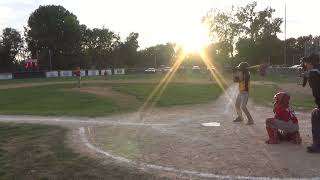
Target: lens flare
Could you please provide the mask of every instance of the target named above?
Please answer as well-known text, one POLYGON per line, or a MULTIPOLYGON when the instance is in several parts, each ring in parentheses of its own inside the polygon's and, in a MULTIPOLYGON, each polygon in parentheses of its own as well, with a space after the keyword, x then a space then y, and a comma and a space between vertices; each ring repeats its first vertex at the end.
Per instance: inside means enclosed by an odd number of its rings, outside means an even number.
MULTIPOLYGON (((161 97, 168 85, 169 84, 179 68, 185 57, 185 53, 181 53, 177 58, 173 66, 172 65, 172 70, 167 73, 160 81, 147 98, 146 100, 139 109, 138 112, 142 121, 143 121, 147 120, 143 117, 145 117, 151 113, 153 108, 158 101, 161 97)), ((200 50, 199 53, 202 60, 206 66, 209 71, 211 76, 215 79, 215 81, 222 90, 223 92, 226 96, 228 101, 232 103, 232 99, 231 96, 227 93, 226 89, 228 85, 222 74, 219 71, 216 65, 211 61, 209 57, 205 52, 204 50, 200 50)))
POLYGON ((138 113, 140 114, 140 119, 143 120, 144 120, 144 116, 148 115, 148 113, 150 113, 155 104, 160 98, 167 86, 172 79, 176 72, 180 66, 184 58, 184 56, 182 53, 177 59, 174 64, 171 71, 170 72, 169 70, 165 76, 153 90, 147 98, 146 100, 143 104, 139 109, 138 113), (151 105, 150 103, 151 101, 151 105))
POLYGON ((210 74, 215 80, 226 96, 227 100, 230 102, 232 102, 232 100, 231 96, 227 93, 226 89, 228 85, 223 76, 219 71, 217 67, 210 59, 205 52, 203 50, 199 53, 202 60, 206 66, 210 73, 210 74))

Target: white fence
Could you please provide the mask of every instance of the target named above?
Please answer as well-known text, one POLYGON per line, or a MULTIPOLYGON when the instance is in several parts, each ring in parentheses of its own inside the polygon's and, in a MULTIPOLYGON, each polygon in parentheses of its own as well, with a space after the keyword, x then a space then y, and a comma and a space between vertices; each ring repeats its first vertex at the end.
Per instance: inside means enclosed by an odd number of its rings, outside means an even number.
POLYGON ((88 70, 88 76, 99 76, 99 70, 88 70))
POLYGON ((86 71, 85 70, 81 70, 80 73, 81 78, 82 77, 86 76, 86 71))
POLYGON ((0 80, 13 79, 13 77, 12 73, 1 73, 0 76, 0 80))
POLYGON ((114 69, 114 74, 117 75, 124 75, 125 73, 125 69, 123 68, 119 69, 121 68, 117 69, 114 69))
POLYGON ((50 72, 46 72, 46 76, 47 78, 54 77, 58 77, 59 76, 59 72, 57 71, 48 71, 50 72))
POLYGON ((101 75, 104 75, 102 76, 107 75, 112 75, 112 69, 104 69, 106 70, 101 70, 101 75))
MULTIPOLYGON (((112 70, 112 69, 94 70, 81 70, 80 73, 81 77, 90 76, 97 76, 102 75, 100 76, 109 75, 113 75, 111 74, 118 75, 124 75, 126 72, 124 68, 118 68, 113 71, 112 70)), ((44 73, 46 78, 61 77, 72 77, 73 75, 73 71, 49 71, 44 73)), ((0 73, 0 80, 11 79, 13 79, 13 74, 11 73, 0 73)))
POLYGON ((71 77, 73 73, 71 72, 73 71, 60 71, 60 77, 71 77))

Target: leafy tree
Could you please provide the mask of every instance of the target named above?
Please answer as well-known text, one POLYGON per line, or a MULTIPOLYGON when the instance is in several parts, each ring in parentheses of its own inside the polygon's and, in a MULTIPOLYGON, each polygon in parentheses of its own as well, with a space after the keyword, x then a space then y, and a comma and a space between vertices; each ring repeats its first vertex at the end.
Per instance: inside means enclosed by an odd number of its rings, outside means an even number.
POLYGON ((239 21, 242 25, 242 32, 241 37, 237 44, 238 58, 246 60, 253 64, 265 62, 271 59, 273 60, 281 58, 282 52, 278 50, 283 49, 280 40, 276 37, 277 33, 281 32, 280 27, 282 20, 281 18, 273 18, 273 13, 276 11, 270 7, 268 7, 261 11, 256 11, 257 2, 252 2, 243 7, 238 8, 238 11, 236 15, 239 21))
POLYGON ((271 57, 277 57, 281 56, 278 48, 282 48, 281 41, 276 37, 277 33, 281 32, 280 27, 282 20, 281 18, 272 18, 275 10, 270 7, 268 7, 261 11, 256 11, 257 2, 252 2, 243 7, 238 7, 237 10, 232 9, 228 11, 211 10, 204 18, 203 22, 208 22, 211 35, 214 41, 214 46, 209 47, 214 49, 212 52, 214 56, 218 57, 218 59, 233 59, 235 52, 236 54, 236 59, 249 61, 250 63, 255 64, 265 60, 271 57))
POLYGON ((306 46, 310 45, 310 41, 311 42, 313 38, 312 35, 308 35, 310 36, 301 36, 297 38, 297 42, 296 47, 299 53, 304 55, 305 53, 305 49, 307 48, 306 46))
POLYGON ((120 54, 119 54, 121 62, 116 62, 116 64, 121 64, 121 63, 129 67, 132 67, 139 63, 138 54, 137 50, 139 47, 138 39, 139 35, 138 33, 131 32, 124 43, 121 43, 119 48, 120 54))
POLYGON ((10 28, 5 28, 3 31, 0 42, 0 70, 3 71, 9 71, 13 70, 13 66, 15 62, 15 57, 23 46, 23 40, 20 34, 16 29, 10 28))
POLYGON ((112 66, 113 62, 112 63, 113 52, 117 47, 118 49, 120 39, 119 35, 116 34, 108 29, 104 28, 100 29, 99 28, 89 29, 85 29, 85 27, 82 27, 83 31, 82 40, 82 49, 83 49, 86 60, 86 66, 94 66, 97 68, 105 68, 109 66, 112 66))
POLYGON ((234 45, 236 42, 238 37, 241 32, 241 25, 239 21, 235 18, 236 13, 232 7, 231 11, 223 12, 217 9, 214 9, 208 12, 206 16, 204 17, 202 21, 209 25, 210 33, 211 36, 213 40, 218 41, 219 43, 220 54, 224 55, 226 57, 233 57, 234 55, 234 45))
POLYGON ((162 65, 170 66, 175 55, 175 51, 174 49, 175 45, 171 43, 166 43, 168 44, 160 44, 155 46, 149 47, 143 50, 139 51, 140 57, 140 62, 139 66, 150 67, 154 67, 158 68, 161 64, 162 65))
POLYGON ((281 18, 273 18, 273 13, 276 11, 270 7, 268 7, 261 11, 256 11, 257 2, 252 2, 243 7, 238 8, 238 12, 236 14, 238 21, 242 24, 241 27, 243 33, 242 36, 244 38, 248 38, 253 41, 255 41, 259 38, 261 38, 264 36, 274 36, 278 33, 281 32, 280 27, 280 26, 283 22, 281 18))
POLYGON ((46 6, 41 6, 33 12, 30 16, 28 20, 28 27, 24 29, 26 29, 26 38, 28 45, 29 49, 34 57, 37 57, 40 53, 40 65, 44 66, 48 66, 48 62, 47 57, 51 54, 52 64, 54 69, 70 68, 78 64, 77 60, 80 53, 81 28, 78 21, 76 16, 61 6, 51 5, 46 6))

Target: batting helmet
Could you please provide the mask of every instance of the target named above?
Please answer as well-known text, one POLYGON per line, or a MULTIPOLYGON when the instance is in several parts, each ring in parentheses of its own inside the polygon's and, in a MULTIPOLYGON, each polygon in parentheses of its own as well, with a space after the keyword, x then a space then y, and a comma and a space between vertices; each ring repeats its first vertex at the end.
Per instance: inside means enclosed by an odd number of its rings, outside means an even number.
POLYGON ((246 62, 241 62, 237 67, 237 69, 241 70, 244 71, 242 70, 247 70, 249 68, 249 64, 246 62))

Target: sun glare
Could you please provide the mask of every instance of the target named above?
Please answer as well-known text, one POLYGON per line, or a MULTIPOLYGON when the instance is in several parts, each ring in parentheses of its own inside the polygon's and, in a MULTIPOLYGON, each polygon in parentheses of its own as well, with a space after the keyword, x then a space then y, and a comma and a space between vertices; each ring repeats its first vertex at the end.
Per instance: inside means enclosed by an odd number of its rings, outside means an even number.
POLYGON ((200 53, 206 46, 210 44, 210 39, 206 31, 207 30, 203 27, 196 29, 194 29, 185 35, 184 39, 182 39, 179 43, 185 52, 186 53, 200 53))
POLYGON ((198 37, 191 37, 187 38, 184 42, 181 42, 181 45, 183 49, 186 53, 199 53, 209 44, 205 38, 200 36, 196 36, 198 37))

